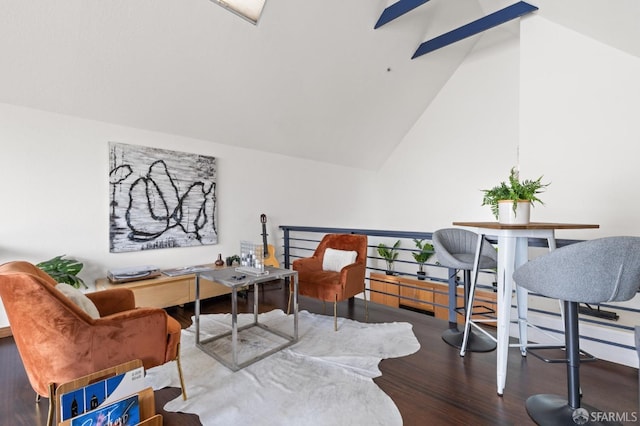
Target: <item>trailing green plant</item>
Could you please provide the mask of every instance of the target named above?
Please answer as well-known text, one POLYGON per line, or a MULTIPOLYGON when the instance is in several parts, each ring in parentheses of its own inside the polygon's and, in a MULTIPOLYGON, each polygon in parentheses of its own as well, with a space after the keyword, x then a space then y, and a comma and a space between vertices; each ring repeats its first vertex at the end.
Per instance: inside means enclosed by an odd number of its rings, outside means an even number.
POLYGON ((416 246, 420 251, 416 252, 412 252, 412 255, 417 263, 419 264, 419 270, 422 271, 424 265, 435 252, 433 245, 427 242, 422 243, 424 240, 413 239, 416 246))
POLYGON ((76 275, 82 270, 84 264, 74 259, 69 258, 65 259, 63 258, 67 255, 60 255, 46 261, 40 262, 36 266, 49 275, 59 283, 66 283, 76 288, 85 287, 83 288, 88 288, 88 287, 81 278, 76 275))
POLYGON ((513 207, 513 211, 516 212, 518 201, 528 201, 532 206, 536 203, 545 204, 536 196, 542 192, 550 183, 542 184, 542 176, 535 180, 520 180, 518 171, 513 167, 510 172, 508 184, 504 181, 490 189, 482 190, 484 194, 482 205, 489 205, 494 216, 498 219, 498 214, 499 210, 498 203, 503 200, 508 200, 512 201, 513 207))

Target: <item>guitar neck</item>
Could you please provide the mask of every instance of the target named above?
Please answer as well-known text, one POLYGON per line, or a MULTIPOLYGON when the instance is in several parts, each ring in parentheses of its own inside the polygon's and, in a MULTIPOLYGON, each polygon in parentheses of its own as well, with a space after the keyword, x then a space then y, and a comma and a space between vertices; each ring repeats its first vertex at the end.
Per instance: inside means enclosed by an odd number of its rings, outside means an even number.
POLYGON ((263 223, 262 226, 263 247, 263 254, 264 258, 267 258, 269 256, 267 240, 266 225, 267 224, 263 223))

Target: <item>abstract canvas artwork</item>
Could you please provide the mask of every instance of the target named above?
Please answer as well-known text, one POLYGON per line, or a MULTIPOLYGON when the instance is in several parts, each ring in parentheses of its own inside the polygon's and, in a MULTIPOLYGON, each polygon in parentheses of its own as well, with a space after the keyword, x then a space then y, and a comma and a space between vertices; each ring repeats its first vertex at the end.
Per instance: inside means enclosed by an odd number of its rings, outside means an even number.
POLYGON ((114 253, 154 249, 195 246, 217 244, 217 213, 216 186, 217 174, 215 157, 166 150, 120 143, 109 142, 110 226, 110 251, 114 253))

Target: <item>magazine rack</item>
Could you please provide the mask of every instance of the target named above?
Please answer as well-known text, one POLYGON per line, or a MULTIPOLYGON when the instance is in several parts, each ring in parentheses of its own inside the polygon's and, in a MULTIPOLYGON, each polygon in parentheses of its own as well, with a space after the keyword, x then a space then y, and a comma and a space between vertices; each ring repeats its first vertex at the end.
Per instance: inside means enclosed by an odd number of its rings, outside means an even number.
MULTIPOLYGON (((93 383, 143 366, 142 360, 135 360, 110 368, 102 370, 61 385, 56 390, 55 397, 56 413, 55 413, 58 426, 70 426, 72 418, 64 421, 60 422, 62 416, 61 407, 61 395, 65 394, 77 389, 80 389, 93 383)), ((162 426, 163 420, 161 415, 155 413, 155 402, 153 389, 149 387, 137 393, 139 402, 140 414, 141 421, 137 425, 144 426, 162 426)))

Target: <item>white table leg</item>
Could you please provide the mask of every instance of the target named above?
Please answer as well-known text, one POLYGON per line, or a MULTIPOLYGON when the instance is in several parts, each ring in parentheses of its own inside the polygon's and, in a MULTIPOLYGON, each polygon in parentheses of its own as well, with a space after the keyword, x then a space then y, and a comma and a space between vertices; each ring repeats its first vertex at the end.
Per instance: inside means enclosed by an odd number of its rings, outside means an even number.
MULTIPOLYGON (((519 332, 519 340, 521 355, 526 357, 526 351, 528 339, 528 327, 527 323, 528 301, 528 292, 525 288, 516 287, 517 308, 519 332)), ((514 270, 524 264, 528 261, 528 237, 518 237, 516 245, 516 251, 514 261, 514 270)), ((508 278, 513 282, 512 273, 508 278)))
POLYGON ((497 391, 499 396, 503 396, 506 380, 507 360, 509 344, 509 330, 512 290, 512 278, 514 265, 516 246, 516 239, 512 237, 499 236, 498 264, 497 321, 497 391))

